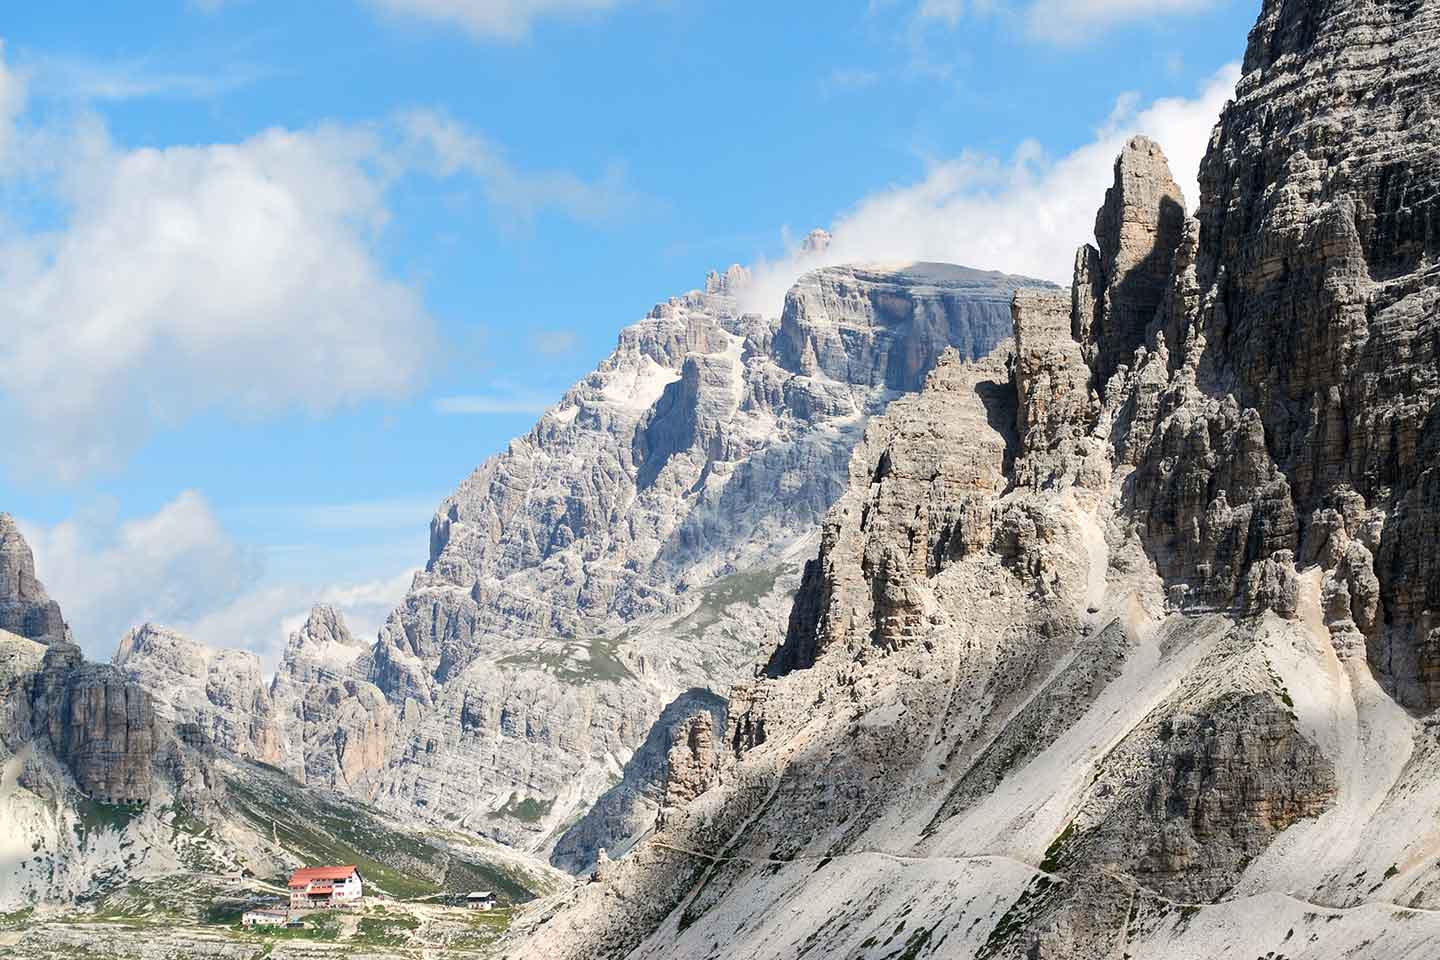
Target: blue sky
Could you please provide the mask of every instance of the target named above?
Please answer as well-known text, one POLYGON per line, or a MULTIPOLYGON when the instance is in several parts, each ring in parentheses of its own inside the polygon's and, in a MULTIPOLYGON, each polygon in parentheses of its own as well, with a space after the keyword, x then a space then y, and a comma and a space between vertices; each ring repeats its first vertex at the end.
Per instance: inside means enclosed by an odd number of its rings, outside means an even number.
POLYGON ((312 599, 340 602, 359 631, 372 631, 426 555, 428 517, 442 496, 608 352, 620 327, 734 261, 755 267, 754 308, 773 312, 793 276, 815 262, 796 253, 796 239, 817 225, 836 233, 828 259, 943 259, 1064 279, 1073 246, 1085 240, 1117 144, 1141 129, 1165 145, 1193 202, 1193 172, 1255 16, 1255 0, 893 0, 785 4, 691 0, 209 0, 99 5, 51 0, 6 17, 0 92, 0 411, 12 430, 0 464, 0 507, 18 516, 35 545, 40 572, 91 653, 108 657, 126 626, 153 617, 218 644, 249 646, 271 656, 312 599))

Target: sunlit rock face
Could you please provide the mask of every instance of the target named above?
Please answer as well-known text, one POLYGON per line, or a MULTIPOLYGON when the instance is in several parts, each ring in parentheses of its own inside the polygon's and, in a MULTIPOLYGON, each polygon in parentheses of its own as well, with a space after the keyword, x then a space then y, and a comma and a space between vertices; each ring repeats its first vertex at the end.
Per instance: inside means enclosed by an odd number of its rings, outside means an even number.
POLYGON ((112 662, 126 678, 139 685, 152 697, 162 718, 172 724, 185 724, 214 747, 230 754, 274 764, 281 759, 278 727, 259 659, 252 652, 211 648, 170 629, 149 622, 126 633, 112 662))
POLYGON ((364 787, 377 802, 436 821, 459 823, 528 849, 559 850, 557 862, 587 870, 600 846, 615 848, 659 809, 668 747, 627 771, 658 717, 690 689, 724 692, 782 638, 785 615, 815 525, 844 488, 850 452, 869 420, 897 396, 917 389, 946 348, 982 357, 1008 334, 1011 295, 1032 281, 941 264, 829 268, 804 276, 788 294, 779 318, 742 314, 734 296, 749 277, 739 268, 710 276, 705 289, 657 305, 643 321, 622 331, 616 351, 542 417, 535 429, 475 471, 441 507, 432 524, 431 560, 380 635, 364 676, 384 693, 396 717, 388 765, 364 787), (575 819, 610 792, 602 818, 575 819))
POLYGON ((666 958, 810 956, 1044 958, 1287 956, 1310 949, 1373 960, 1426 953, 1440 937, 1440 884, 1429 826, 1440 813, 1440 760, 1432 725, 1440 648, 1435 550, 1440 431, 1440 3, 1267 0, 1249 40, 1244 76, 1210 139, 1196 217, 1189 218, 1159 146, 1141 136, 1125 144, 1068 297, 1021 291, 1012 299, 1013 342, 978 362, 951 353, 928 373, 924 389, 870 420, 792 607, 784 642, 754 678, 733 688, 719 763, 702 731, 674 745, 676 795, 655 831, 586 885, 525 920, 510 956, 666 958))

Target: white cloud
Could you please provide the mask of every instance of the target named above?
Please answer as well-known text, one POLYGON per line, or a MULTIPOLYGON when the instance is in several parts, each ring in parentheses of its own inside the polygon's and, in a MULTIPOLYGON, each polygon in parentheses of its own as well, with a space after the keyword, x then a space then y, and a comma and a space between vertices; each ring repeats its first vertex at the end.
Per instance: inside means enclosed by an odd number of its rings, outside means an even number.
POLYGON ((523 223, 544 210, 555 210, 580 220, 597 221, 612 218, 637 200, 625 184, 624 170, 613 165, 599 181, 589 182, 563 170, 521 172, 506 157, 502 149, 441 111, 417 110, 404 115, 400 122, 409 139, 415 165, 445 178, 461 174, 477 179, 488 202, 523 223))
POLYGON ((552 16, 572 16, 605 12, 620 6, 624 0, 370 0, 373 4, 387 10, 439 22, 457 24, 478 37, 516 41, 528 35, 536 20, 552 16))
POLYGON ((211 646, 248 649, 258 653, 267 671, 277 666, 289 635, 303 624, 311 607, 318 602, 337 607, 354 637, 373 642, 381 625, 404 597, 416 571, 412 568, 389 577, 355 583, 345 583, 318 588, 289 583, 262 585, 237 597, 232 602, 178 628, 184 633, 211 646))
MULTIPOLYGON (((920 0, 914 8, 914 25, 938 22, 949 28, 955 28, 967 13, 984 15, 1002 11, 1017 14, 1027 33, 1033 38, 1060 45, 1071 45, 1093 39, 1107 29, 1124 24, 1171 16, 1195 14, 1213 8, 1218 0, 1022 0, 1012 3, 996 0, 920 0)), ((893 5, 897 0, 871 0, 871 12, 893 5)))
POLYGON ((25 81, 14 69, 9 66, 4 56, 5 47, 3 40, 0 40, 0 171, 4 171, 8 164, 10 148, 15 136, 15 124, 24 107, 26 96, 25 81))
POLYGON ((321 413, 372 397, 402 394, 422 378, 434 343, 433 324, 415 290, 386 276, 374 253, 375 235, 387 218, 384 182, 374 169, 377 141, 366 132, 328 126, 305 131, 270 130, 237 144, 126 149, 113 144, 101 123, 92 117, 73 128, 20 132, 25 173, 44 181, 64 211, 62 225, 52 232, 0 227, 0 389, 21 420, 13 454, 35 475, 72 480, 113 466, 138 447, 154 428, 176 424, 208 408, 248 417, 301 409, 321 413))
MULTIPOLYGON (((223 527, 208 501, 196 491, 185 491, 151 515, 117 524, 112 506, 102 504, 49 528, 21 521, 22 530, 35 553, 37 574, 61 608, 78 641, 92 659, 109 660, 125 630, 147 620, 162 623, 211 646, 254 650, 272 668, 283 650, 285 641, 317 601, 339 607, 355 636, 370 639, 404 595, 415 571, 407 568, 393 575, 352 581, 340 576, 332 583, 273 582, 263 579, 265 560, 262 550, 238 544, 223 527)), ((341 504, 332 511, 310 506, 315 527, 335 524, 376 526, 376 518, 353 516, 363 505, 341 504)), ((410 518, 421 529, 434 505, 431 501, 410 518)))
POLYGON ((801 273, 824 265, 852 262, 933 260, 1069 282, 1075 247, 1092 239, 1095 213, 1111 180, 1113 163, 1125 141, 1135 133, 1145 133, 1160 143, 1192 209, 1198 199, 1197 174, 1213 125, 1239 77, 1239 66, 1231 63, 1214 75, 1195 98, 1159 99, 1140 110, 1134 96, 1121 97, 1111 115, 1092 141, 1059 158, 1049 158, 1033 142, 1022 146, 1009 161, 973 152, 933 165, 922 182, 889 188, 867 197, 833 223, 831 245, 821 254, 808 254, 795 247, 786 258, 754 266, 754 283, 745 291, 745 308, 774 315, 779 312, 785 291, 801 273))
POLYGON ((84 101, 126 100, 148 97, 207 99, 254 82, 262 72, 246 65, 225 64, 203 73, 185 73, 158 69, 145 60, 100 61, 70 57, 42 56, 25 60, 30 80, 37 91, 43 90, 47 97, 66 98, 84 101))
MULTIPOLYGON (((103 122, 91 114, 70 125, 25 125, 24 84, 0 56, 0 187, 59 213, 59 222, 30 230, 0 218, 0 416, 10 419, 10 464, 34 480, 77 481, 120 465, 154 433, 210 410, 245 419, 303 411, 319 415, 367 400, 403 395, 425 379, 438 352, 435 325, 416 289, 387 275, 376 246, 389 214, 386 192, 396 177, 410 173, 473 179, 503 221, 524 222, 545 210, 585 219, 605 218, 632 200, 617 169, 593 184, 563 171, 520 171, 487 139, 444 115, 421 112, 368 128, 324 125, 301 131, 271 129, 237 143, 131 149, 113 143, 103 122)), ((138 92, 142 86, 106 88, 113 97, 138 92)))
POLYGON ((49 528, 22 523, 22 529, 35 554, 38 575, 53 599, 57 600, 78 641, 92 657, 108 660, 125 629, 149 619, 177 626, 227 604, 253 586, 261 572, 260 554, 236 544, 224 530, 205 499, 194 491, 182 493, 152 515, 117 525, 113 510, 102 505, 49 528))

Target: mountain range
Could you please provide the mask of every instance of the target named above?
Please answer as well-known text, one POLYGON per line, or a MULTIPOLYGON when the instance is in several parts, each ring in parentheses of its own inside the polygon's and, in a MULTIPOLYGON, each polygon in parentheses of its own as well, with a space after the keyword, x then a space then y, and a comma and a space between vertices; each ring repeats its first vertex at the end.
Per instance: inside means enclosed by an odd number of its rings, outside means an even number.
POLYGON ((1246 49, 1242 77, 1212 134, 1192 215, 1160 145, 1139 135, 1124 146, 1069 287, 946 264, 838 265, 800 277, 776 318, 741 311, 747 271, 735 266, 622 331, 615 351, 504 451, 479 466, 435 512, 428 563, 373 642, 352 636, 336 610, 315 607, 269 679, 255 658, 145 623, 125 635, 110 665, 85 663, 12 520, 0 514, 0 813, 7 837, 0 907, 103 899, 192 870, 272 874, 320 852, 360 856, 396 891, 486 880, 526 907, 500 949, 517 958, 784 958, 1432 957, 1440 940, 1440 765, 1433 718, 1440 693, 1440 415, 1440 4, 1432 0, 1265 0, 1246 49), (287 810, 309 809, 319 832, 282 834, 287 810))

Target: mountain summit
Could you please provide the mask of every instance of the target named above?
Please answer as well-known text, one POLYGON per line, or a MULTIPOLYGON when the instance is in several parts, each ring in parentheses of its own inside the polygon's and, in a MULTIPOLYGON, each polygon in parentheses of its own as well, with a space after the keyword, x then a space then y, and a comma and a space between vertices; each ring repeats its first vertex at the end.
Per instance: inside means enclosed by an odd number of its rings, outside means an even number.
POLYGON ((1440 570, 1431 543, 1440 529, 1440 3, 1267 0, 1250 38, 1243 79, 1214 132, 1201 172, 1198 215, 1189 219, 1160 147, 1142 136, 1125 144, 1069 294, 1021 290, 1013 297, 1013 340, 980 361, 947 353, 915 394, 869 422, 793 606, 784 643, 729 699, 725 735, 677 741, 676 785, 653 831, 594 877, 528 916, 511 955, 568 958, 1026 957, 1051 958, 1266 956, 1429 957, 1440 938, 1440 868, 1428 827, 1440 814, 1440 759, 1432 729, 1440 651, 1440 570))

